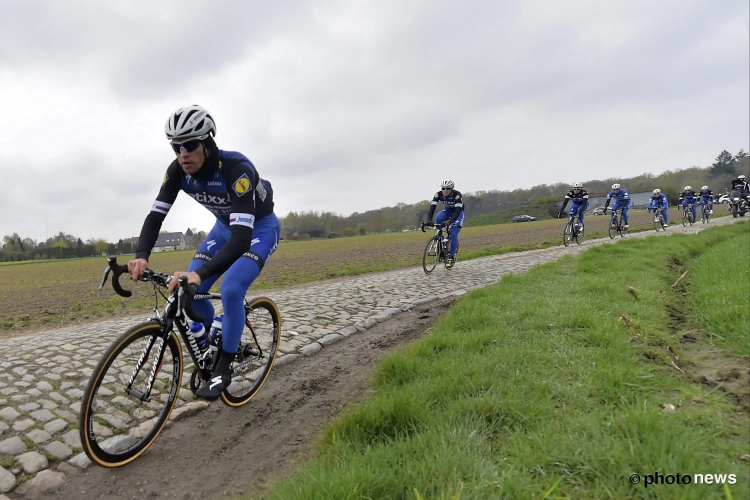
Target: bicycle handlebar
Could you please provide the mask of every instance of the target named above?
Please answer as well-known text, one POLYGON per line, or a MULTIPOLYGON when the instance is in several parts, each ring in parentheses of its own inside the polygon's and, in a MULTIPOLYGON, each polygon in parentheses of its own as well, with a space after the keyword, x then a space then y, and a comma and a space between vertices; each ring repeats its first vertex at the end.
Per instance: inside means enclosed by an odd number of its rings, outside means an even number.
MULTIPOLYGON (((205 321, 205 317, 195 312, 192 307, 192 302, 193 296, 198 292, 198 285, 187 283, 187 277, 182 276, 179 280, 180 285, 177 289, 178 311, 184 309, 188 316, 194 320, 200 322, 205 321)), ((116 293, 121 296, 126 298, 132 296, 132 292, 128 290, 123 289, 119 281, 120 276, 125 273, 129 273, 127 266, 118 264, 116 260, 116 256, 111 256, 107 259, 108 265, 105 269, 101 284, 98 289, 102 290, 111 270, 113 274, 112 279, 112 285, 116 293)), ((174 277, 160 273, 156 273, 149 269, 145 269, 142 277, 139 278, 140 281, 151 282, 163 287, 168 287, 169 283, 174 277)))

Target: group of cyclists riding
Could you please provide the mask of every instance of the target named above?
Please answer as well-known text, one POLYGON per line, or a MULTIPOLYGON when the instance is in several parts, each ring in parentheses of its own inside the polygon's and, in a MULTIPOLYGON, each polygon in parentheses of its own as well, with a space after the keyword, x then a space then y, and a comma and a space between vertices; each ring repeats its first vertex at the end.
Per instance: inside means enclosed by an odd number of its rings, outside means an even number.
MULTIPOLYGON (((454 189, 455 183, 447 178, 441 185, 441 189, 433 197, 427 217, 427 221, 420 226, 425 232, 425 226, 433 225, 433 219, 438 203, 442 202, 444 207, 435 219, 435 224, 449 228, 450 238, 450 253, 445 266, 448 270, 455 266, 455 256, 459 245, 458 234, 462 228, 465 216, 462 194, 454 189)), ((589 207, 589 194, 583 187, 582 182, 576 182, 565 196, 557 218, 562 218, 569 201, 571 205, 569 215, 579 217, 573 229, 578 235, 583 233, 585 212, 589 207)), ((713 214, 714 193, 707 185, 702 186, 699 192, 695 192, 690 185, 686 185, 679 197, 680 205, 683 210, 691 204, 693 219, 697 216, 697 207, 699 203, 709 214, 713 214)), ((631 200, 627 190, 622 188, 619 183, 614 183, 606 197, 603 213, 606 214, 612 201, 611 216, 613 217, 621 208, 625 231, 629 228, 628 211, 631 205, 631 200)), ((666 195, 658 188, 653 190, 649 200, 648 211, 656 213, 658 209, 662 211, 664 229, 668 226, 668 201, 666 195)), ((744 175, 740 175, 732 181, 732 190, 740 192, 742 197, 747 200, 750 192, 750 187, 744 175)))
MULTIPOLYGON (((566 194, 557 217, 561 219, 568 203, 571 201, 570 216, 578 215, 578 223, 575 230, 582 233, 584 215, 589 206, 589 193, 585 190, 580 182, 575 182, 571 190, 566 194)), ((714 198, 713 191, 705 184, 697 194, 691 186, 686 185, 679 197, 680 205, 683 211, 687 205, 691 205, 693 218, 696 218, 697 207, 699 203, 704 210, 708 210, 708 214, 713 214, 713 206, 714 198)), ((607 194, 603 212, 606 215, 610 202, 614 200, 611 210, 613 218, 617 210, 622 209, 624 229, 628 230, 628 213, 631 203, 627 190, 623 189, 620 184, 616 183, 611 186, 611 191, 607 194)), ((666 195, 658 188, 653 190, 653 192, 649 200, 648 212, 661 210, 664 220, 663 227, 668 227, 668 201, 666 195)), ((740 175, 731 182, 732 191, 739 191, 745 200, 749 202, 750 187, 744 175, 740 175)))

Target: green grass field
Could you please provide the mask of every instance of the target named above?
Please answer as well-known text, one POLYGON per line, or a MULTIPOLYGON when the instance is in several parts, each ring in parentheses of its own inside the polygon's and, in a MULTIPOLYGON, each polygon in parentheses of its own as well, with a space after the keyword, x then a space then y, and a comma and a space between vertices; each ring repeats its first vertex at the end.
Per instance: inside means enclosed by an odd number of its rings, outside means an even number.
POLYGON ((566 257, 523 274, 506 276, 499 284, 469 293, 418 343, 383 359, 374 377, 372 398, 341 415, 326 428, 318 444, 316 458, 303 465, 296 475, 265 492, 261 498, 350 499, 644 498, 685 499, 750 498, 750 472, 740 456, 749 452, 750 425, 726 394, 696 384, 676 367, 687 367, 670 310, 682 309, 692 326, 702 325, 711 336, 721 335, 729 350, 741 353, 750 340, 750 295, 739 296, 736 309, 684 297, 683 289, 671 287, 687 265, 686 288, 702 287, 707 295, 721 295, 715 270, 726 266, 742 270, 738 277, 747 285, 750 254, 746 251, 749 227, 745 222, 688 235, 623 241, 615 245, 598 246, 577 257, 566 257), (630 475, 655 475, 736 474, 734 485, 631 484, 630 475), (718 308, 722 311, 693 318, 689 311, 718 308), (727 324, 736 335, 730 336, 714 323, 727 324), (667 403, 678 408, 672 413, 661 408, 667 403))

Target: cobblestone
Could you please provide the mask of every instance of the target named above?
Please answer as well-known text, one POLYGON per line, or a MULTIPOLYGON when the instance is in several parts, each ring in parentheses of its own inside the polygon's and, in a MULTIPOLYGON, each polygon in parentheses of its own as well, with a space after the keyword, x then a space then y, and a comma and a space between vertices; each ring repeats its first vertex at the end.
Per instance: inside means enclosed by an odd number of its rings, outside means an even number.
MULTIPOLYGON (((43 470, 50 467, 45 454, 80 468, 88 467, 91 463, 82 452, 77 428, 80 400, 90 375, 100 356, 117 336, 126 329, 143 321, 144 314, 135 316, 29 334, 0 341, 0 449, 0 461, 12 458, 26 472, 43 470), (34 449, 26 448, 28 443, 34 443, 34 449)), ((507 274, 526 272, 531 267, 555 260, 565 255, 576 255, 596 245, 621 241, 604 238, 584 242, 581 246, 558 247, 487 257, 458 263, 451 271, 440 267, 428 276, 418 267, 365 275, 262 293, 275 300, 282 314, 282 340, 277 365, 292 363, 301 357, 313 355, 330 344, 351 335, 358 335, 377 323, 418 306, 428 304, 439 297, 460 296, 472 290, 494 284, 507 274), (460 284, 461 289, 445 291, 446 283, 460 284)), ((183 385, 173 417, 186 418, 208 406, 205 402, 194 401, 188 387, 190 377, 183 375, 183 385)), ((17 466, 10 470, 0 467, 0 493, 12 491, 22 470, 17 466)), ((126 427, 127 413, 106 415, 114 425, 126 427)), ((666 233, 695 233, 700 227, 671 226, 666 233)), ((648 231, 626 235, 626 239, 666 235, 648 231)), ((733 223, 733 219, 727 217, 713 220, 711 226, 733 223)), ((186 375, 192 364, 186 357, 186 375)), ((112 396, 103 387, 100 396, 112 396)))

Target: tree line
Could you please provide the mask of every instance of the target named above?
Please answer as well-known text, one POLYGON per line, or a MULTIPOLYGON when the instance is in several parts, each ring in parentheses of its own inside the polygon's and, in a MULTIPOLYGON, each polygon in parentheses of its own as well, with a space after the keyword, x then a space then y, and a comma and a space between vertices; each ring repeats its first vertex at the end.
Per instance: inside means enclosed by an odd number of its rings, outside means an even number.
MULTIPOLYGON (((344 216, 331 212, 304 211, 300 212, 291 212, 280 218, 284 235, 293 238, 352 236, 372 232, 397 231, 416 227, 426 218, 431 200, 424 200, 413 204, 400 203, 394 206, 344 216)), ((703 185, 709 185, 715 193, 722 194, 724 189, 737 174, 749 171, 750 161, 748 153, 741 149, 735 156, 724 149, 709 168, 695 167, 667 171, 659 175, 646 173, 630 178, 613 177, 602 180, 591 180, 583 183, 588 192, 595 195, 609 192, 612 184, 617 182, 630 191, 635 190, 660 188, 674 204, 686 184, 698 189, 703 185)), ((539 184, 528 189, 479 191, 471 193, 463 193, 467 224, 476 216, 500 211, 524 205, 549 203, 551 207, 556 201, 560 201, 571 188, 571 184, 580 179, 571 179, 568 183, 539 184)))
MULTIPOLYGON (((58 259, 88 257, 121 254, 131 254, 135 252, 137 246, 134 242, 121 239, 116 243, 112 243, 102 238, 83 241, 79 238, 61 231, 56 235, 42 242, 38 242, 31 238, 24 238, 15 233, 3 236, 0 247, 0 261, 51 260, 58 259)), ((201 242, 206 238, 206 232, 188 228, 185 234, 189 236, 195 235, 196 241, 201 242)))
MULTIPOLYGON (((424 200, 411 204, 400 203, 396 205, 345 216, 332 212, 305 211, 291 212, 280 218, 283 236, 292 239, 299 238, 344 237, 416 228, 426 218, 431 200, 424 200)), ((591 195, 609 192, 612 183, 619 182, 628 190, 660 188, 672 203, 676 203, 679 194, 685 185, 690 185, 697 189, 702 185, 709 185, 717 194, 721 194, 735 176, 750 171, 750 155, 742 149, 735 156, 725 150, 716 157, 716 161, 709 167, 693 167, 685 169, 670 170, 658 175, 646 173, 626 179, 614 177, 584 182, 584 186, 591 195)), ((135 251, 134 244, 120 239, 116 244, 102 239, 91 239, 84 241, 72 235, 61 232, 43 242, 21 237, 16 233, 4 236, 0 250, 0 261, 52 259, 95 256, 105 254, 131 253, 135 251)), ((539 184, 528 189, 479 191, 472 193, 464 193, 464 204, 469 225, 472 217, 534 203, 548 203, 552 206, 555 201, 560 201, 570 189, 570 185, 579 179, 571 179, 569 183, 539 184)), ((195 235, 197 243, 205 239, 206 233, 189 227, 185 233, 187 237, 195 235)))

